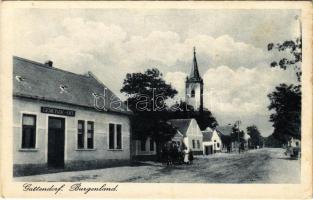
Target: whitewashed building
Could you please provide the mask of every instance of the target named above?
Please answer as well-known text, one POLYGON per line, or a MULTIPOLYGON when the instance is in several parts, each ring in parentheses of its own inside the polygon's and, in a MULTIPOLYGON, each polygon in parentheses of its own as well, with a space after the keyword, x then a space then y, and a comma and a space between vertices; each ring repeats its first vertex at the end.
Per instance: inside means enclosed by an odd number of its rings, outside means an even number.
POLYGON ((221 152, 223 146, 221 138, 219 134, 216 130, 212 130, 211 128, 207 128, 206 130, 202 131, 203 137, 203 154, 206 155, 215 154, 213 153, 221 152))
POLYGON ((13 57, 13 145, 14 151, 13 161, 14 175, 35 173, 39 171, 43 171, 49 168, 81 168, 85 169, 113 165, 119 165, 130 161, 130 139, 131 133, 129 116, 132 114, 122 102, 101 82, 90 72, 86 75, 82 75, 69 72, 54 67, 51 61, 44 64, 17 57, 13 57))
POLYGON ((168 121, 173 127, 177 129, 177 133, 173 137, 172 141, 180 142, 182 143, 196 155, 202 155, 203 153, 203 144, 202 146, 203 137, 202 133, 200 129, 196 120, 194 119, 172 119, 168 121))
POLYGON ((288 146, 293 147, 301 148, 299 147, 301 147, 301 140, 294 137, 290 137, 292 138, 288 141, 288 146))

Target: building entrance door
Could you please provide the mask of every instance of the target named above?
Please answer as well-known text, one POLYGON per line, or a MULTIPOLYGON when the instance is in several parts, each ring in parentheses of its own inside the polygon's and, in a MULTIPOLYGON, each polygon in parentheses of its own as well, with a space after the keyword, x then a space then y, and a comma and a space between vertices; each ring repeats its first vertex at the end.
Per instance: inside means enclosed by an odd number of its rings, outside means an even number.
POLYGON ((64 166, 64 155, 65 135, 65 118, 49 117, 48 122, 48 167, 63 168, 64 166))
POLYGON ((205 146, 205 155, 209 155, 213 153, 213 149, 211 145, 209 146, 205 146))

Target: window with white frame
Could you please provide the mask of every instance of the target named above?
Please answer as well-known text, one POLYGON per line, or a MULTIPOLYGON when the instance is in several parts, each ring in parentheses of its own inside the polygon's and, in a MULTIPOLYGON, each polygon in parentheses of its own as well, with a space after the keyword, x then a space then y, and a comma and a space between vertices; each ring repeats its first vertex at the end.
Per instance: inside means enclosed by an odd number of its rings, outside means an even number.
POLYGON ((116 124, 110 123, 109 126, 109 149, 122 149, 122 125, 120 124, 116 124))
POLYGON ((93 149, 94 147, 94 122, 90 121, 88 121, 87 124, 87 148, 89 149, 93 149))
POLYGON ((77 133, 77 148, 80 149, 94 149, 94 122, 90 121, 78 120, 77 133), (86 126, 87 128, 87 129, 85 128, 86 126), (87 127, 86 125, 87 123, 87 127))
POLYGON ((192 140, 192 147, 195 148, 195 140, 192 140))
POLYGON ((29 148, 35 148, 36 146, 36 115, 24 114, 23 113, 22 122, 22 143, 21 147, 26 149, 29 148))
POLYGON ((77 145, 78 149, 84 149, 85 128, 85 122, 82 120, 78 120, 78 128, 77 132, 78 130, 77 134, 78 132, 77 139, 77 145))
POLYGON ((199 150, 200 146, 200 142, 201 141, 197 140, 197 147, 199 150))

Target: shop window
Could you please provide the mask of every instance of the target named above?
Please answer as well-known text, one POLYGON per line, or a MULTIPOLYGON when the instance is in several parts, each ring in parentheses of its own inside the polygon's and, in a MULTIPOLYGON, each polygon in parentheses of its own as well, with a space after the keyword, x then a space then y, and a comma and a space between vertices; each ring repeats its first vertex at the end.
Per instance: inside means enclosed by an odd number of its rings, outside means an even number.
POLYGON ((84 147, 84 136, 85 130, 84 121, 82 120, 78 120, 78 135, 77 139, 78 149, 83 149, 84 147))
POLYGON ((122 149, 122 125, 118 124, 109 123, 109 149, 122 149))
POLYGON ((88 121, 87 124, 87 148, 89 149, 93 149, 94 147, 94 122, 88 121))
POLYGON ((154 139, 153 141, 150 137, 150 151, 154 151, 154 139))
POLYGON ((36 144, 36 117, 35 115, 23 114, 22 123, 22 148, 35 148, 36 144))

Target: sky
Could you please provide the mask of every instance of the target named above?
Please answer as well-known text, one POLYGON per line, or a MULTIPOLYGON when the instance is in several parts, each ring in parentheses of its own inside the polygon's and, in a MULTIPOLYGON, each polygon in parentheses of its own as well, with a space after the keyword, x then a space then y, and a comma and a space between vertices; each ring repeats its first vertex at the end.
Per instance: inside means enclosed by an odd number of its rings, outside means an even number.
POLYGON ((270 68, 270 62, 284 56, 280 53, 267 51, 267 44, 271 42, 281 42, 299 37, 299 23, 294 17, 301 14, 298 10, 286 9, 257 10, 167 9, 31 9, 22 8, 15 11, 14 32, 14 55, 40 62, 52 60, 55 67, 81 74, 91 71, 122 100, 126 98, 120 91, 126 73, 143 72, 149 68, 156 67, 162 72, 164 79, 174 87, 179 92, 175 100, 184 99, 185 78, 191 70, 193 47, 196 47, 199 71, 204 81, 204 106, 210 110, 217 119, 220 125, 232 124, 237 120, 242 120, 242 129, 251 124, 257 125, 263 136, 267 136, 273 132, 272 125, 269 121, 270 112, 267 108, 269 101, 267 96, 279 83, 296 83, 296 77, 294 71, 270 68))

